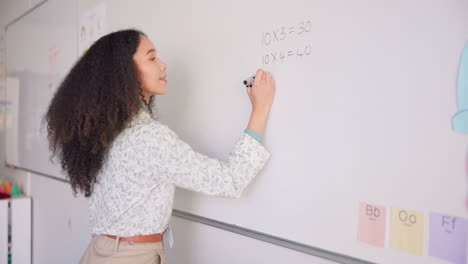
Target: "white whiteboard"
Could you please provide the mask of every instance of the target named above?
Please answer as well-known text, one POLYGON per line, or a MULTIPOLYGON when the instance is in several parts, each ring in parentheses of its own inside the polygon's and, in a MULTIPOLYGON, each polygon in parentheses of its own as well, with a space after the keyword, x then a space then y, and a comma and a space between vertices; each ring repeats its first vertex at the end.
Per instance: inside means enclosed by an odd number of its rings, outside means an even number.
MULTIPOLYGON (((247 124, 250 112, 250 103, 241 82, 261 67, 273 73, 277 84, 277 93, 265 136, 265 144, 272 154, 272 158, 265 169, 238 200, 209 197, 178 189, 175 204, 176 209, 254 230, 308 245, 378 263, 446 263, 427 255, 428 235, 426 218, 423 257, 389 248, 388 230, 385 248, 378 248, 356 241, 359 202, 365 202, 420 211, 426 214, 432 211, 466 218, 467 176, 465 169, 468 147, 468 136, 451 131, 451 118, 456 111, 456 82, 459 57, 468 36, 468 2, 461 0, 374 1, 370 0, 342 1, 311 0, 222 2, 213 0, 195 1, 87 1, 79 1, 78 13, 82 14, 102 2, 106 3, 108 32, 136 26, 148 35, 158 50, 160 58, 168 64, 168 93, 156 99, 161 120, 175 131, 197 151, 222 159, 226 157, 247 124), (298 30, 279 40, 282 27, 298 30), (293 55, 278 60, 292 50, 293 55), (266 41, 269 32, 272 43, 266 41), (306 32, 298 33, 303 25, 306 32)), ((36 170, 47 171, 33 163, 36 170)), ((18 123, 29 123, 28 118, 18 123)), ((26 136, 20 133, 20 142, 26 136)))
POLYGON ((223 1, 206 0, 202 1, 141 1, 137 4, 121 1, 106 1, 110 31, 134 26, 146 32, 159 51, 159 55, 168 65, 168 94, 157 98, 161 119, 197 150, 224 159, 247 124, 251 105, 240 82, 260 67, 272 71, 277 81, 277 92, 267 129, 265 144, 272 153, 272 158, 264 171, 249 187, 240 200, 207 197, 179 189, 174 208, 346 255, 380 263, 444 263, 440 260, 426 256, 428 237, 426 229, 424 256, 420 257, 388 248, 376 248, 356 241, 359 201, 416 210, 426 213, 432 211, 466 217, 467 176, 465 170, 468 137, 451 131, 451 118, 456 111, 456 78, 460 53, 468 37, 468 3, 464 1, 367 1, 223 1), (267 44, 261 40, 264 34, 286 27, 297 27, 310 20, 310 32, 299 35, 289 35, 283 40, 267 44), (262 55, 311 46, 310 56, 290 56, 284 63, 263 64, 262 55))
POLYGON ((10 102, 6 125, 6 162, 11 165, 63 179, 66 177, 61 174, 59 164, 50 163, 50 154, 46 137, 46 126, 41 128, 41 122, 54 93, 63 78, 68 72, 77 58, 77 2, 73 0, 52 0, 43 3, 26 15, 7 27, 6 35, 7 47, 7 98, 10 102))

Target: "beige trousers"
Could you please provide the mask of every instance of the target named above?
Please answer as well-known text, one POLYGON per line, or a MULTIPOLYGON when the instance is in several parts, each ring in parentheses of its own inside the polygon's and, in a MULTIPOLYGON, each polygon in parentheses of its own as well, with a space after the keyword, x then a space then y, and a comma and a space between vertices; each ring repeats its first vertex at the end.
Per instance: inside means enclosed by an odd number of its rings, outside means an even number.
POLYGON ((81 258, 80 264, 126 264, 130 263, 135 264, 167 264, 167 260, 165 255, 163 242, 137 242, 121 241, 118 239, 113 239, 100 234, 93 236, 87 249, 81 258))

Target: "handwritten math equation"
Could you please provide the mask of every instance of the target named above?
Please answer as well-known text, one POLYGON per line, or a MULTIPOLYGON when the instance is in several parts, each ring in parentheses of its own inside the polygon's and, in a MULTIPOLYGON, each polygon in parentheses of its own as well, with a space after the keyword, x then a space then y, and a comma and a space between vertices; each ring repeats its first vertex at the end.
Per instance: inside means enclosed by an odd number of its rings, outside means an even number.
POLYGON ((262 46, 272 51, 265 52, 262 56, 262 65, 269 65, 283 63, 293 58, 300 58, 308 56, 312 53, 312 46, 309 44, 297 44, 290 48, 277 48, 275 51, 275 45, 283 42, 297 40, 300 36, 308 34, 312 31, 312 22, 308 20, 306 21, 301 21, 293 25, 279 27, 267 32, 262 32, 262 46))
POLYGON ((309 55, 312 53, 312 49, 311 45, 308 45, 304 47, 287 50, 283 50, 271 52, 262 56, 262 63, 266 65, 271 64, 277 63, 281 63, 285 62, 285 60, 292 56, 300 57, 309 55))

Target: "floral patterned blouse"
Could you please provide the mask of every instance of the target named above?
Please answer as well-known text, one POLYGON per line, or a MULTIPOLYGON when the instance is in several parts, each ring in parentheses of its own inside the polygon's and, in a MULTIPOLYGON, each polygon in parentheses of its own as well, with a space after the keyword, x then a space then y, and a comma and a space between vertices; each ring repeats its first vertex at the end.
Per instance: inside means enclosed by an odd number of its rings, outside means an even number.
POLYGON ((209 195, 236 198, 240 197, 243 191, 247 186, 262 169, 270 158, 270 154, 261 143, 247 133, 242 134, 230 153, 226 161, 211 158, 196 152, 186 143, 180 139, 172 130, 152 117, 145 109, 141 109, 128 125, 114 140, 110 146, 104 163, 97 177, 89 202, 90 231, 93 235, 106 234, 124 237, 161 233, 165 231, 168 226, 173 207, 174 195, 176 186, 209 195))

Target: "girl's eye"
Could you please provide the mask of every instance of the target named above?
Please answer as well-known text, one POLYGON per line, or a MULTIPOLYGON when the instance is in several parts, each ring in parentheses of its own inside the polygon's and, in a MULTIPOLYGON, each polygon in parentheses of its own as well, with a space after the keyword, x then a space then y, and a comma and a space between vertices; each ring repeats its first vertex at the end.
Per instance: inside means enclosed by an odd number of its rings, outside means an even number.
POLYGON ((155 57, 150 59, 152 60, 153 61, 157 58, 155 57))

